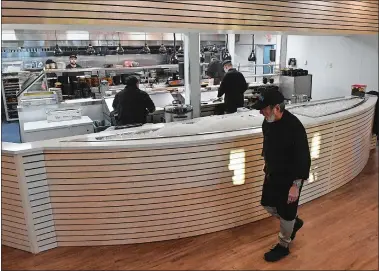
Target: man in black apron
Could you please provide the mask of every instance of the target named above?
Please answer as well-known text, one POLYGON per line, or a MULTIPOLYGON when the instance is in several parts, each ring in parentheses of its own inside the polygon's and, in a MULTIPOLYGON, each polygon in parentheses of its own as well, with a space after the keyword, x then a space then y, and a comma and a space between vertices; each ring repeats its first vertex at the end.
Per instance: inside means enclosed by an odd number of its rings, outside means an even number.
POLYGON ((308 180, 311 162, 309 147, 305 129, 296 116, 285 110, 284 101, 284 97, 278 90, 270 89, 260 94, 258 101, 254 104, 254 108, 258 110, 265 117, 262 128, 264 138, 262 155, 265 161, 265 168, 264 166, 265 178, 262 193, 261 204, 268 212, 280 220, 280 224, 279 243, 264 255, 265 260, 271 262, 278 261, 289 254, 289 243, 294 240, 297 231, 303 226, 303 222, 297 215, 297 210, 301 191, 304 181, 308 180))

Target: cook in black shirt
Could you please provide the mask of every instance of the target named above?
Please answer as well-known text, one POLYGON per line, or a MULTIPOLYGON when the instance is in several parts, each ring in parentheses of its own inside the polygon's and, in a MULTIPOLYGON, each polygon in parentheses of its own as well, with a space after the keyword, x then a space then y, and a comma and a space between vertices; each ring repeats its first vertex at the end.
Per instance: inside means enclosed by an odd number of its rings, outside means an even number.
POLYGON ((137 124, 145 124, 147 115, 155 111, 155 106, 149 95, 145 92, 139 89, 139 82, 138 78, 134 76, 129 76, 126 81, 126 85, 125 89, 118 93, 116 95, 112 105, 115 111, 118 115, 118 125, 137 124))
MULTIPOLYGON (((62 83, 62 94, 66 96, 67 95, 71 95, 69 96, 75 95, 76 91, 78 88, 78 82, 77 76, 85 75, 84 74, 84 72, 72 73, 68 73, 64 72, 61 74, 63 75, 58 77, 58 81, 62 83)), ((66 65, 66 69, 70 69, 83 68, 78 64, 77 63, 77 57, 75 54, 71 54, 73 55, 70 55, 69 60, 70 61, 68 65, 66 65)))
POLYGON ((245 78, 242 73, 233 68, 232 64, 230 60, 223 61, 224 70, 226 73, 222 81, 218 91, 218 97, 220 98, 225 94, 224 102, 225 104, 225 109, 226 113, 233 113, 237 112, 237 108, 244 106, 244 93, 247 89, 247 84, 245 78))
POLYGON ((284 100, 284 96, 277 90, 271 89, 263 92, 254 106, 265 118, 262 125, 263 137, 264 135, 262 156, 263 155, 265 162, 265 168, 264 166, 265 178, 262 192, 261 205, 271 214, 280 219, 280 225, 279 242, 275 247, 265 254, 265 259, 270 262, 277 261, 289 254, 289 244, 295 237, 297 231, 303 226, 303 222, 297 215, 297 211, 301 190, 304 180, 308 180, 311 161, 306 131, 299 119, 285 109, 284 100))
POLYGON ((70 63, 66 66, 66 69, 83 68, 78 64, 77 63, 77 55, 70 55, 69 60, 70 63))
POLYGON ((214 85, 219 85, 223 78, 225 74, 223 66, 223 64, 220 60, 215 57, 214 56, 208 66, 207 73, 207 74, 209 77, 214 79, 214 85))

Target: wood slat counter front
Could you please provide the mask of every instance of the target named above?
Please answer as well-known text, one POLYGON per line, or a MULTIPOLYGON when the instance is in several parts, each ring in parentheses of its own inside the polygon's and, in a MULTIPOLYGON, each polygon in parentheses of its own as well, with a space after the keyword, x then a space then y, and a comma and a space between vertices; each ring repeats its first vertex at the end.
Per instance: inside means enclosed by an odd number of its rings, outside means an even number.
POLYGON ((233 31, 287 31, 344 34, 378 34, 378 1, 342 1, 338 2, 324 1, 228 1, 163 1, 159 0, 147 1, 114 1, 56 0, 22 1, 2 1, 2 16, 3 24, 37 24, 88 25, 116 27, 168 28, 175 29, 189 29, 200 31, 228 30, 233 31))
MULTIPOLYGON (((262 170, 264 162, 261 157, 262 137, 260 128, 223 133, 169 138, 96 142, 75 140, 77 142, 53 140, 42 142, 19 144, 3 143, 2 168, 2 240, 5 245, 36 253, 60 246, 88 246, 141 243, 188 237, 227 229, 269 217, 260 205, 261 188, 264 176, 262 170)), ((370 96, 366 102, 350 110, 325 117, 313 119, 299 116, 306 128, 312 157, 311 175, 302 192, 301 205, 334 190, 348 182, 360 173, 368 160, 372 137, 371 132, 376 98, 370 96)), ((263 120, 258 118, 256 124, 263 120)))

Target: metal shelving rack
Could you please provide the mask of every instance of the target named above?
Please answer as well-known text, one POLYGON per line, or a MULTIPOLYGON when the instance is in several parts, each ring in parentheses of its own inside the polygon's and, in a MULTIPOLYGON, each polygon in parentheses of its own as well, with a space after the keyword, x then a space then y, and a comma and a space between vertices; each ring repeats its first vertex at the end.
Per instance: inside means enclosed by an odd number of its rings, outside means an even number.
POLYGON ((20 82, 19 78, 18 73, 3 73, 2 76, 2 90, 3 104, 5 109, 6 119, 8 121, 14 121, 18 120, 18 113, 17 109, 18 103, 17 94, 20 90, 20 82))

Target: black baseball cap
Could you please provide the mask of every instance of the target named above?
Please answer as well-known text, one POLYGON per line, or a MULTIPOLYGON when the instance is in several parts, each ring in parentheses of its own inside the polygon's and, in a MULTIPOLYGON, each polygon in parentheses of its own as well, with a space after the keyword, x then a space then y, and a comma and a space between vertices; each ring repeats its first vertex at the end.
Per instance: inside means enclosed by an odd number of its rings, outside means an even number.
POLYGON ((230 60, 227 60, 223 61, 222 65, 225 66, 226 64, 230 64, 233 62, 230 60))
POLYGON ((134 75, 130 75, 132 76, 128 76, 126 79, 126 86, 136 86, 139 81, 138 77, 134 75))
POLYGON ((71 54, 69 57, 70 59, 73 58, 77 59, 77 55, 75 54, 71 54))
POLYGON ((260 110, 268 106, 274 106, 278 104, 280 104, 284 102, 284 97, 282 94, 282 93, 275 89, 268 89, 264 91, 258 96, 258 101, 253 105, 253 109, 260 110))

